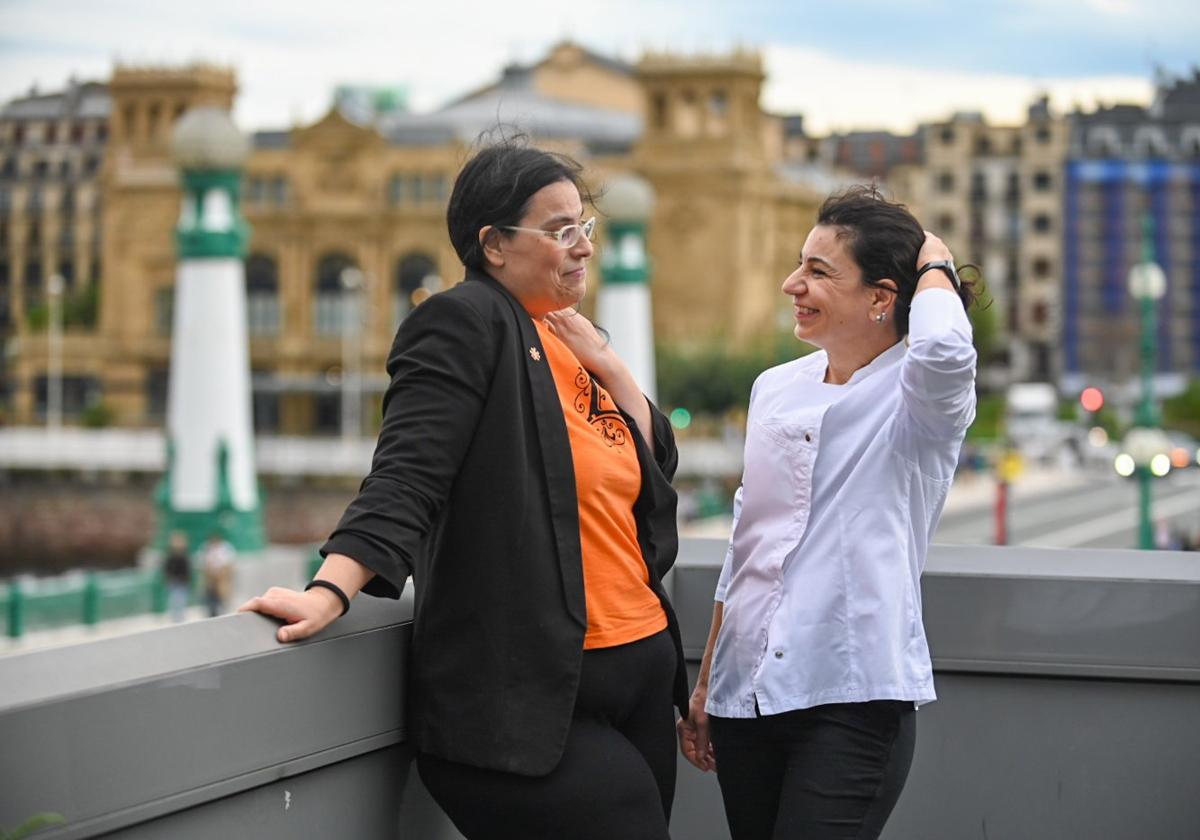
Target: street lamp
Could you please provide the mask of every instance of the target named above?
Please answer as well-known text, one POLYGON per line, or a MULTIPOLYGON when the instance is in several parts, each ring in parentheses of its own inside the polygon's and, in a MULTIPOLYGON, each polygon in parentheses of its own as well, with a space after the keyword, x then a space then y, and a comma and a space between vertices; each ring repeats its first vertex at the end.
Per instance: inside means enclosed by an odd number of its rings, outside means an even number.
POLYGON ((48 359, 47 382, 47 429, 55 433, 62 427, 62 349, 63 325, 62 298, 65 286, 64 278, 56 273, 49 278, 47 283, 48 303, 48 328, 47 339, 48 359))
POLYGON ((347 442, 357 438, 361 432, 361 376, 360 365, 362 329, 359 303, 360 293, 366 281, 362 271, 352 266, 342 269, 339 278, 343 291, 341 306, 342 351, 341 427, 343 440, 347 442))
POLYGON ((1141 324, 1140 347, 1141 377, 1141 397, 1135 413, 1135 426, 1126 436, 1124 448, 1132 460, 1139 484, 1139 548, 1154 549, 1154 541, 1151 511, 1151 483, 1154 476, 1165 474, 1161 464, 1169 448, 1168 441, 1159 426, 1160 420, 1154 400, 1154 376, 1156 368, 1156 304, 1166 291, 1166 276, 1155 260, 1152 231, 1153 218, 1146 214, 1143 244, 1143 261, 1133 266, 1129 276, 1130 293, 1140 304, 1141 324))

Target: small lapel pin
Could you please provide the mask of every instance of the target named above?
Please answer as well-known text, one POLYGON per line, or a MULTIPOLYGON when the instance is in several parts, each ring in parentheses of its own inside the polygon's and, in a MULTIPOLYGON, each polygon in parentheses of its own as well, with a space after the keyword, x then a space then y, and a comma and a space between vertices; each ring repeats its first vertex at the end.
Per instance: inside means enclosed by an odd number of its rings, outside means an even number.
POLYGON ((529 353, 530 357, 535 361, 541 361, 541 354, 536 347, 529 347, 529 353))

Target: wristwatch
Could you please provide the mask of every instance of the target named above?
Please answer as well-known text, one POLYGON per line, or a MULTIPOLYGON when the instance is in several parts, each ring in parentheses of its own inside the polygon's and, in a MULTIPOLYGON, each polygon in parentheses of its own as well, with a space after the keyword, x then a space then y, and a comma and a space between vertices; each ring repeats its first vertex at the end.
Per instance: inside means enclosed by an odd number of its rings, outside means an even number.
POLYGON ((956 271, 953 261, 949 260, 935 260, 925 264, 918 269, 916 277, 918 281, 923 274, 931 270, 940 269, 947 275, 956 290, 961 289, 961 281, 956 271))

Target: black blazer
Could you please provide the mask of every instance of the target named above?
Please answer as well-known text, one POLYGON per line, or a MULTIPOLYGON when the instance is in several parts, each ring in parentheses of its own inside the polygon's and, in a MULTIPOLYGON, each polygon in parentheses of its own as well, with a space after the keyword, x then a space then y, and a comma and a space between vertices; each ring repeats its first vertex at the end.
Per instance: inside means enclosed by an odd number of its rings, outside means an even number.
MULTIPOLYGON (((530 315, 497 281, 480 272, 468 271, 465 282, 424 302, 403 321, 386 365, 392 379, 383 401, 384 416, 371 471, 321 552, 346 554, 377 573, 364 592, 396 598, 410 573, 416 586, 410 704, 419 749, 458 762, 527 775, 548 774, 561 758, 577 692, 587 622, 574 472, 566 425, 548 362, 530 315)), ((687 707, 687 680, 677 619, 660 582, 677 554, 676 495, 670 484, 678 460, 669 421, 653 406, 653 454, 632 419, 626 418, 641 463, 642 489, 634 507, 639 541, 652 587, 666 611, 676 649, 675 702, 683 714, 687 707)))

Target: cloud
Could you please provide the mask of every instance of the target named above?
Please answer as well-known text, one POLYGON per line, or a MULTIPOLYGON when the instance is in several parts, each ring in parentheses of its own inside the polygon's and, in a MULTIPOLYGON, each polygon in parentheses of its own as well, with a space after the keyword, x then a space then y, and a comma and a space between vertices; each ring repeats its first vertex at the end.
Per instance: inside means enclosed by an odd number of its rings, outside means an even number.
POLYGON ((774 44, 764 50, 768 76, 762 104, 774 113, 804 113, 808 132, 820 134, 835 130, 882 128, 905 132, 913 130, 918 122, 941 120, 958 111, 978 111, 997 124, 1015 124, 1024 121, 1027 106, 1042 92, 1050 96, 1052 106, 1063 112, 1079 105, 1091 107, 1098 101, 1128 101, 1148 104, 1153 91, 1150 79, 1119 76, 1069 78, 1041 78, 1005 74, 944 71, 847 59, 816 50, 774 44))
POLYGON ((463 0, 340 0, 335 4, 308 4, 287 0, 105 0, 0 0, 0 101, 24 94, 35 81, 43 90, 61 87, 72 73, 81 78, 107 78, 114 60, 143 64, 177 64, 195 60, 232 65, 239 77, 236 117, 247 128, 279 128, 320 118, 339 82, 406 86, 414 108, 425 111, 496 77, 506 62, 537 60, 555 42, 571 37, 607 54, 633 61, 644 49, 721 52, 738 45, 764 44, 769 77, 765 100, 774 111, 804 111, 813 126, 903 126, 963 109, 982 110, 1015 121, 1038 88, 1054 92, 1070 84, 1094 87, 1103 97, 1144 96, 1153 66, 1147 31, 1166 44, 1186 43, 1193 56, 1198 13, 1181 0, 1146 0, 1134 22, 1121 24, 1120 9, 1133 0, 1016 0, 966 5, 917 0, 901 8, 881 0, 855 0, 819 6, 776 0, 752 0, 738 5, 712 0, 613 0, 593 6, 556 0, 526 0, 501 9, 463 0), (930 47, 913 50, 926 37, 930 47))

